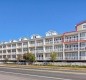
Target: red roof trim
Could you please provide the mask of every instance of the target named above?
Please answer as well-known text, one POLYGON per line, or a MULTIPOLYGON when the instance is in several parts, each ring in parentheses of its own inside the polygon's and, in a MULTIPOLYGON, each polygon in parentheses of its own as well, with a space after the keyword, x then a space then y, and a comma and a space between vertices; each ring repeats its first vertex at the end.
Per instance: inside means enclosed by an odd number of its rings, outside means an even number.
POLYGON ((65 32, 64 35, 68 33, 76 32, 78 31, 72 31, 68 32, 65 32))

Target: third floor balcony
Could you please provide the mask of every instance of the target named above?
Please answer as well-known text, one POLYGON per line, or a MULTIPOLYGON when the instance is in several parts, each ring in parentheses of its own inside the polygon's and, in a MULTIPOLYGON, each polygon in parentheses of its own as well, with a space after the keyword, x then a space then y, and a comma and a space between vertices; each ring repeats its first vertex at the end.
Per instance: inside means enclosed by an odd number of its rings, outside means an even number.
POLYGON ((86 47, 80 47, 80 49, 81 51, 86 50, 86 47))
POLYGON ((54 50, 52 49, 45 49, 45 52, 48 53, 49 52, 50 53, 54 50))
POLYGON ((72 38, 70 39, 66 39, 63 41, 68 42, 74 42, 78 41, 78 38, 72 38))
POLYGON ((68 51, 78 51, 78 47, 74 47, 70 48, 66 48, 63 50, 68 51))
POLYGON ((43 46, 43 42, 41 43, 36 43, 36 46, 43 46))

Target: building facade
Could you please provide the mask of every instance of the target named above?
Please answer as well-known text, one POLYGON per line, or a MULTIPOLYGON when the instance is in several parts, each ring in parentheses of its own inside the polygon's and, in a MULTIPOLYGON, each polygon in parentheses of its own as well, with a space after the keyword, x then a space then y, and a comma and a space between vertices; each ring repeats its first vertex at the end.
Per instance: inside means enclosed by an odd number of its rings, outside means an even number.
POLYGON ((18 40, 14 40, 7 42, 2 42, 0 45, 0 60, 4 60, 6 57, 10 59, 8 60, 16 60, 18 55, 21 55, 19 54, 23 55, 25 53, 30 52, 34 54, 35 54, 36 60, 41 61, 50 60, 50 53, 53 52, 57 52, 57 60, 78 60, 76 61, 81 60, 86 60, 86 21, 85 21, 83 22, 82 22, 76 25, 76 31, 68 32, 63 33, 65 34, 58 34, 57 32, 53 31, 49 31, 47 32, 45 37, 41 37, 40 35, 33 35, 32 34, 31 39, 26 38, 22 38, 18 40))

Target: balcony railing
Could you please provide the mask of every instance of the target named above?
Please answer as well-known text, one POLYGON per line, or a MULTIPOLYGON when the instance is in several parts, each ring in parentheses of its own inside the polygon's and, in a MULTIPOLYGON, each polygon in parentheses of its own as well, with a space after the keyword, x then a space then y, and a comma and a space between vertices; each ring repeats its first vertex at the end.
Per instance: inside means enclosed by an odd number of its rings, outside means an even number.
POLYGON ((34 53, 35 53, 35 50, 29 52, 34 53))
POLYGON ((38 43, 35 45, 40 46, 44 45, 42 44, 44 43, 38 43))
POLYGON ((45 42, 45 44, 53 44, 53 41, 49 42, 45 42))
POLYGON ((46 49, 45 52, 52 52, 54 50, 52 49, 46 49))
POLYGON ((30 48, 31 47, 35 46, 35 44, 30 44, 30 48))
POLYGON ((68 57, 70 56, 65 56, 65 60, 78 60, 78 57, 76 56, 68 57))
POLYGON ((28 47, 28 45, 23 45, 23 47, 28 47))
POLYGON ((76 38, 72 38, 70 39, 65 39, 65 43, 66 42, 78 41, 78 39, 76 38))
POLYGON ((54 41, 54 43, 62 43, 62 40, 57 40, 59 41, 54 41))
POLYGON ((86 37, 80 37, 80 40, 86 40, 86 37))
POLYGON ((62 47, 61 49, 54 49, 54 51, 59 52, 63 51, 62 47))
POLYGON ((86 50, 86 47, 80 47, 80 50, 86 50))
POLYGON ((37 57, 36 60, 43 60, 43 57, 37 57))
POLYGON ((36 50, 36 53, 43 53, 45 51, 41 50, 36 50))
POLYGON ((77 48, 65 48, 65 51, 77 51, 78 50, 78 46, 77 48))
POLYGON ((22 48, 22 46, 17 46, 17 48, 22 48))

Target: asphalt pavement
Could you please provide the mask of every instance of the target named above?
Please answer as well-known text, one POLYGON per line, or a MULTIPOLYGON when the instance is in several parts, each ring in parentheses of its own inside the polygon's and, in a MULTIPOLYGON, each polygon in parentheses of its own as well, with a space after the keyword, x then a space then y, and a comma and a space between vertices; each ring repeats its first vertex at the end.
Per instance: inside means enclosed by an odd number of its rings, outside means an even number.
POLYGON ((12 68, 0 67, 0 80, 86 80, 86 73, 82 73, 72 72, 58 71, 54 71, 44 70, 28 69, 24 69, 12 68))

